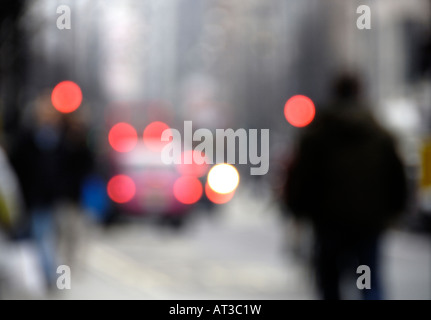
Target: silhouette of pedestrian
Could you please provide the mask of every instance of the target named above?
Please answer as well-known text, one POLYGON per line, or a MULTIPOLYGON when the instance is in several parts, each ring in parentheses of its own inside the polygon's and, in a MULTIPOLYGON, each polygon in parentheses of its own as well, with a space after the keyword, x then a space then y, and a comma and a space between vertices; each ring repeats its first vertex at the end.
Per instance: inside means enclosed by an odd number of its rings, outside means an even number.
MULTIPOLYGON (((325 110, 317 114, 315 121, 305 129, 301 137, 295 154, 288 170, 284 193, 284 199, 291 212, 296 216, 309 218, 313 226, 315 235, 315 262, 317 286, 323 299, 341 299, 340 285, 343 277, 346 273, 354 276, 359 265, 367 265, 371 270, 371 289, 361 291, 364 299, 383 299, 379 258, 379 241, 382 234, 394 218, 405 209, 406 201, 406 182, 403 165, 396 151, 394 140, 374 119, 361 98, 361 85, 357 76, 344 74, 339 76, 334 83, 334 99, 325 110)), ((351 283, 356 287, 356 280, 351 283)))
POLYGON ((63 115, 54 108, 51 103, 49 92, 42 94, 35 100, 32 121, 23 127, 13 146, 11 154, 11 161, 17 174, 23 193, 30 228, 30 232, 36 243, 41 264, 48 289, 54 288, 56 277, 58 234, 58 222, 56 218, 56 207, 62 202, 69 201, 78 203, 82 181, 91 169, 92 159, 91 155, 85 144, 85 131, 74 120, 73 115, 63 115))

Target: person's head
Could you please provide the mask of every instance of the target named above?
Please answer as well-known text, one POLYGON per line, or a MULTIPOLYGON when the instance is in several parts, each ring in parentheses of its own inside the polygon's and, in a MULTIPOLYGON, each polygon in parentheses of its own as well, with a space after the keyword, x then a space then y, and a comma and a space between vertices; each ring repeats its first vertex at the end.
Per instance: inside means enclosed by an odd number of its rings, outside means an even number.
POLYGON ((47 90, 37 97, 35 101, 35 121, 38 126, 49 125, 56 126, 60 124, 61 120, 61 115, 52 105, 50 95, 47 90))
POLYGON ((344 72, 335 77, 332 86, 332 94, 334 99, 336 100, 349 101, 359 100, 362 93, 362 85, 359 76, 353 73, 344 72))

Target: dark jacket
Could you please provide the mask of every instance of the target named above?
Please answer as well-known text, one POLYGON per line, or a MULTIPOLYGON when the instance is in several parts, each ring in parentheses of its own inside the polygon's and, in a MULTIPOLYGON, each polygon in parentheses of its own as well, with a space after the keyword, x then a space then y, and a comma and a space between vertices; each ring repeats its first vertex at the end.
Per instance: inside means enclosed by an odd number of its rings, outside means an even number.
POLYGON ((295 155, 288 171, 284 192, 284 199, 292 212, 297 215, 311 218, 317 226, 330 224, 354 226, 358 228, 373 229, 381 229, 406 207, 406 181, 403 166, 397 153, 393 139, 373 118, 368 112, 360 108, 346 108, 342 107, 320 113, 313 123, 305 130, 301 138, 295 155))
POLYGON ((92 157, 85 143, 85 136, 81 136, 70 131, 67 125, 56 129, 47 127, 41 128, 33 128, 23 131, 15 142, 11 157, 11 161, 19 180, 27 207, 32 208, 39 206, 50 206, 60 199, 67 200, 77 201, 79 197, 82 181, 92 168, 92 157))

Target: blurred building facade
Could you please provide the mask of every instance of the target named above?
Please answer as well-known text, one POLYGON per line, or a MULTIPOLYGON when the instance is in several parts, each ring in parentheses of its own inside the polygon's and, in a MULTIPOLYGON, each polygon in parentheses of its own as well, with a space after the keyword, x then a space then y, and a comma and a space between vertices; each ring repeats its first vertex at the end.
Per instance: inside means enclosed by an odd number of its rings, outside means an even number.
POLYGON ((6 1, 2 27, 2 101, 4 118, 15 126, 20 113, 41 88, 52 86, 65 78, 80 82, 90 111, 89 119, 99 128, 107 103, 114 101, 163 101, 170 109, 179 124, 184 120, 193 120, 202 126, 216 127, 271 128, 273 140, 297 132, 287 125, 281 114, 285 101, 294 94, 307 94, 316 102, 318 109, 328 96, 328 79, 340 69, 355 69, 362 73, 376 113, 403 141, 402 148, 407 161, 413 165, 418 163, 422 137, 430 134, 431 123, 429 61, 427 74, 419 61, 427 60, 422 49, 429 38, 431 7, 430 0, 396 1, 347 1, 337 0, 319 1, 273 0, 267 1, 251 0, 236 2, 222 0, 194 1, 190 0, 138 1, 37 0, 33 1, 6 1), (67 5, 72 9, 72 30, 59 30, 56 26, 58 5, 67 5), (368 5, 371 10, 372 30, 357 30, 358 5, 368 5), (15 56, 14 62, 10 63, 8 56, 15 56))

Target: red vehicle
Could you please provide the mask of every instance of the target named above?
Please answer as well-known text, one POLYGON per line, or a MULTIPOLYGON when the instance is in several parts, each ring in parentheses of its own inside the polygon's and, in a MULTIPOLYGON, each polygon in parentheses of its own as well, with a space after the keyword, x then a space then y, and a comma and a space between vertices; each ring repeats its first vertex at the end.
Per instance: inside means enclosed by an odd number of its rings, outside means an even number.
MULTIPOLYGON (((115 205, 116 211, 119 215, 132 217, 145 216, 161 217, 180 225, 196 203, 205 203, 211 208, 213 204, 220 204, 228 202, 233 197, 234 191, 229 194, 219 194, 210 188, 207 182, 207 177, 211 167, 204 161, 199 164, 192 160, 205 156, 197 151, 189 150, 182 153, 180 159, 176 159, 175 164, 167 164, 162 161, 162 151, 168 142, 162 142, 161 137, 163 132, 170 129, 167 125, 161 122, 151 122, 144 131, 143 139, 139 138, 136 129, 128 123, 121 122, 114 125, 109 133, 111 172, 110 179, 107 185, 107 190, 109 197, 115 205)), ((181 146, 177 145, 173 150, 181 150, 181 146)), ((220 178, 223 171, 217 174, 220 178)), ((169 143, 181 143, 173 141, 169 143)))
POLYGON ((149 149, 143 141, 139 141, 131 151, 123 153, 115 152, 112 155, 113 164, 115 173, 110 182, 114 181, 114 185, 108 185, 108 193, 110 197, 116 204, 117 209, 123 215, 132 216, 156 216, 168 218, 178 223, 190 210, 192 205, 182 203, 175 197, 174 190, 175 183, 182 176, 178 171, 175 164, 169 165, 162 162, 160 152, 155 152, 149 149), (117 177, 117 181, 113 180, 117 177))

